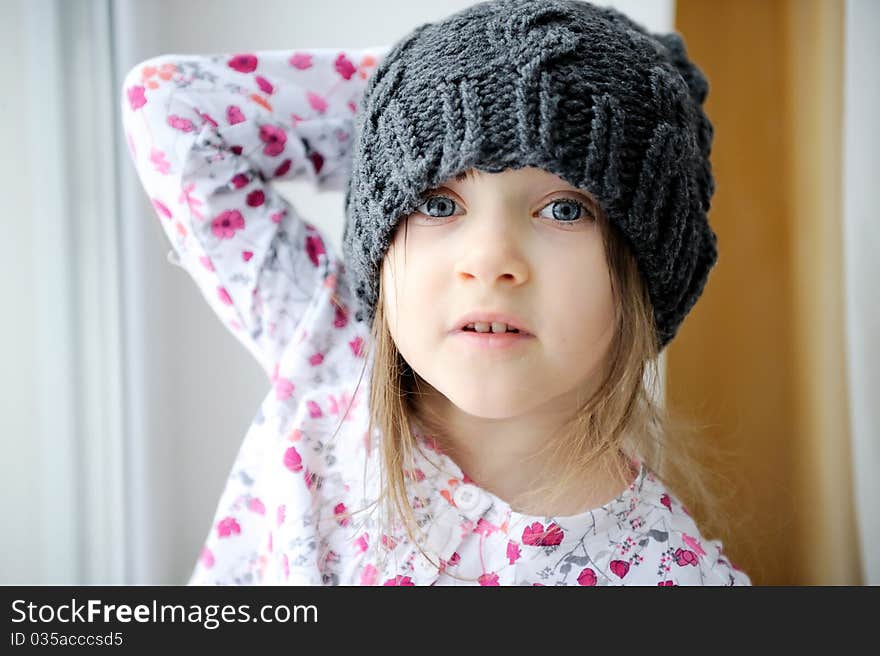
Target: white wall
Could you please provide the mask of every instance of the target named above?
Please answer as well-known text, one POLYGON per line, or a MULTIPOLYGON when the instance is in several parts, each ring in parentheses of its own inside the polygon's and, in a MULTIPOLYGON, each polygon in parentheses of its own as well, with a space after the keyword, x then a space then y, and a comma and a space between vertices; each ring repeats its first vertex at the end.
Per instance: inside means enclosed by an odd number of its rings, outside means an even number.
POLYGON ((35 279, 40 262, 34 258, 33 209, 29 181, 35 162, 28 146, 26 133, 20 129, 20 121, 31 109, 28 97, 8 90, 24 88, 26 72, 26 46, 20 27, 24 20, 24 0, 4 2, 0 16, 0 40, 4 45, 4 57, 0 58, 0 86, 8 91, 0 94, 0 140, 7 154, 0 159, 0 176, 4 205, 0 221, 5 243, 9 245, 0 261, 0 297, 4 307, 0 324, 0 348, 2 352, 2 373, 0 377, 0 436, 3 456, 0 460, 0 477, 3 493, 3 512, 7 528, 2 541, 0 567, 0 581, 7 583, 37 582, 39 539, 41 532, 38 513, 33 513, 33 503, 39 496, 38 479, 32 475, 32 464, 39 461, 40 445, 35 442, 34 419, 37 415, 35 359, 36 300, 22 281, 35 279))

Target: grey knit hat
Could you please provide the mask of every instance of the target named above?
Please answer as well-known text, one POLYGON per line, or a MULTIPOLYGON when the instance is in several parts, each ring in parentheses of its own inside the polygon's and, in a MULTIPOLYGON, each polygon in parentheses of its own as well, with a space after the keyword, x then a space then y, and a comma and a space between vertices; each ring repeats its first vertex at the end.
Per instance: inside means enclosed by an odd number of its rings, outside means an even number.
POLYGON ((659 350, 666 346, 701 293, 717 257, 716 236, 706 219, 715 185, 709 160, 713 129, 702 108, 708 89, 705 77, 689 59, 679 34, 651 34, 620 12, 576 0, 492 0, 471 6, 436 23, 422 24, 394 45, 367 83, 356 115, 351 174, 345 194, 346 222, 342 249, 359 304, 355 319, 372 323, 377 302, 380 266, 398 221, 421 205, 423 193, 469 167, 492 172, 529 166, 541 168, 592 194, 634 253, 652 301, 659 350))

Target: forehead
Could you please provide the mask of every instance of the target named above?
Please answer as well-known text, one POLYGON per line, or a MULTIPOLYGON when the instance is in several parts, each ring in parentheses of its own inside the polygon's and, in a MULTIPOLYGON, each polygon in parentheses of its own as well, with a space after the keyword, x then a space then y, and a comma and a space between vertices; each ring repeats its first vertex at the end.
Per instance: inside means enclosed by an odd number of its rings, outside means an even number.
POLYGON ((491 173, 473 168, 462 171, 450 178, 447 182, 464 183, 488 180, 509 180, 518 184, 544 184, 575 188, 560 177, 543 169, 532 167, 523 167, 518 169, 508 168, 499 172, 491 173))

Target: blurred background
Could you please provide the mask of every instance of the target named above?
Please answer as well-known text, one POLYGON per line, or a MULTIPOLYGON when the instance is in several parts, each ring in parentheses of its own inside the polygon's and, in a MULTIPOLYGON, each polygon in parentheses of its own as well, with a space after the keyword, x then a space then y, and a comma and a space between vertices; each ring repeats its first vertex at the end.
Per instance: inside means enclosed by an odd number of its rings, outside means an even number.
MULTIPOLYGON (((302 47, 368 47, 391 44, 420 23, 441 18, 473 2, 222 0, 0 0, 1 83, 0 114, 2 228, 6 238, 0 283, 5 318, 0 324, 0 481, 4 522, 0 553, 0 584, 183 584, 189 577, 240 442, 270 384, 256 363, 218 321, 185 273, 165 259, 170 248, 126 152, 119 114, 122 78, 137 64, 158 54, 229 53, 302 47)), ((697 420, 705 437, 728 455, 712 464, 729 483, 723 515, 725 546, 729 556, 760 585, 880 585, 880 396, 880 139, 875 118, 880 115, 880 2, 868 0, 620 0, 598 4, 615 6, 652 31, 678 31, 711 85, 706 110, 716 129, 712 157, 717 186, 709 218, 719 238, 720 257, 703 295, 663 357, 665 399, 675 410, 697 420)), ((341 252, 342 192, 317 192, 303 183, 283 183, 278 188, 341 252)))

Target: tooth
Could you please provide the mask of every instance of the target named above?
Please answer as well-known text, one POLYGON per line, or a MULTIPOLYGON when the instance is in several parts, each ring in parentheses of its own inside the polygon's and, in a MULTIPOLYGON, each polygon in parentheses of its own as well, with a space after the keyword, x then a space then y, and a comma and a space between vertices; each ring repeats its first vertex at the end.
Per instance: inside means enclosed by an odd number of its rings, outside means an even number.
POLYGON ((485 333, 490 331, 490 324, 483 322, 475 322, 474 326, 476 331, 485 333))
POLYGON ((493 333, 501 333, 507 331, 507 326, 505 323, 497 322, 492 322, 491 329, 493 333))

